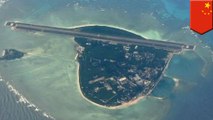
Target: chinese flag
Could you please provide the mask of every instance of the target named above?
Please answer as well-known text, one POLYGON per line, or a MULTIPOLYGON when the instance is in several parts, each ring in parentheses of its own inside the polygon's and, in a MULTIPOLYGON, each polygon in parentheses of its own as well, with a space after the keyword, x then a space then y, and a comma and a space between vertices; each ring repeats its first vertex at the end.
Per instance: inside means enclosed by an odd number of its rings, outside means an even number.
POLYGON ((195 31, 199 33, 199 34, 203 34, 213 29, 213 19, 212 10, 213 0, 190 0, 190 28, 195 31))

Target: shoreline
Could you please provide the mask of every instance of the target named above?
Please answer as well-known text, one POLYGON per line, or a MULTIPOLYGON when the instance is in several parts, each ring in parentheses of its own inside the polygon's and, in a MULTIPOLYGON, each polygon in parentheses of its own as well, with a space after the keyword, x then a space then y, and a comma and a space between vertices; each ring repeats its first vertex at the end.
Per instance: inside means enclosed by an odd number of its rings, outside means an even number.
POLYGON ((113 25, 107 24, 91 24, 93 23, 90 24, 78 25, 70 27, 58 26, 55 27, 60 27, 70 29, 74 29, 84 27, 100 26, 110 27, 121 30, 129 32, 142 37, 146 39, 148 39, 148 38, 142 35, 142 33, 134 31, 135 30, 130 30, 126 28, 113 25))
POLYGON ((98 104, 90 100, 84 96, 80 87, 80 81, 79 77, 80 79, 79 75, 80 65, 78 61, 76 62, 77 66, 77 85, 79 92, 83 99, 84 99, 88 102, 93 104, 94 105, 99 107, 113 110, 118 109, 122 109, 128 107, 137 103, 141 100, 147 97, 148 96, 140 96, 130 101, 117 106, 106 106, 98 104))
MULTIPOLYGON (((103 108, 112 110, 121 109, 128 107, 137 103, 141 100, 146 98, 148 95, 144 96, 139 96, 136 98, 130 101, 117 106, 106 106, 98 104, 90 100, 84 96, 80 87, 80 75, 79 77, 80 64, 77 59, 77 58, 79 54, 77 52, 76 55, 74 59, 76 60, 76 64, 77 66, 76 71, 77 69, 76 74, 77 78, 76 83, 77 81, 77 87, 81 97, 88 102, 96 106, 103 108)), ((78 42, 77 44, 74 40, 74 44, 75 42, 78 46, 78 42)))
MULTIPOLYGON (((80 74, 79 76, 80 65, 79 60, 78 62, 77 58, 79 54, 77 53, 76 52, 75 61, 76 59, 77 71, 76 73, 77 77, 77 84, 78 90, 80 94, 83 98, 84 99, 90 103, 92 103, 92 104, 102 108, 111 109, 120 109, 128 107, 137 103, 141 100, 149 96, 153 90, 155 88, 162 78, 163 75, 164 77, 165 72, 167 69, 172 58, 175 53, 169 53, 168 57, 168 61, 163 71, 162 72, 161 76, 160 76, 158 81, 156 85, 154 86, 152 90, 149 91, 146 95, 140 96, 139 95, 134 98, 131 100, 127 102, 122 103, 121 105, 113 106, 107 106, 96 103, 87 98, 83 93, 81 89, 80 82, 80 74)), ((141 35, 136 33, 129 30, 128 30, 114 26, 110 25, 106 25, 92 24, 88 24, 86 25, 82 25, 73 27, 69 27, 72 29, 81 27, 94 26, 101 26, 112 27, 122 30, 126 30, 124 31, 130 32, 137 35, 141 36, 141 35)), ((77 45, 79 44, 74 41, 77 45)))
MULTIPOLYGON (((146 39, 149 39, 147 37, 143 36, 141 32, 133 31, 135 30, 130 30, 126 28, 114 25, 107 24, 103 24, 97 23, 98 24, 93 23, 89 24, 91 23, 87 24, 79 25, 75 25, 70 27, 61 26, 57 25, 59 26, 55 26, 53 27, 61 28, 70 29, 74 29, 82 27, 86 27, 99 26, 103 26, 110 27, 125 31, 129 32, 142 37, 146 39)), ((14 22, 22 22, 20 21, 14 20, 16 21, 14 22)), ((29 24, 33 24, 31 23, 26 23, 29 24)), ((41 25, 43 24, 38 24, 41 25)), ((6 22, 8 22, 7 20, 6 22)), ((157 38, 156 40, 158 40, 157 38)), ((168 41, 167 39, 166 41, 168 41)))
POLYGON ((163 76, 165 76, 165 72, 167 69, 170 63, 170 61, 171 61, 174 54, 175 53, 169 53, 168 56, 168 61, 163 71, 162 72, 161 76, 159 77, 157 82, 155 86, 154 85, 153 89, 150 90, 147 94, 147 96, 152 93, 152 92, 162 79, 163 76))
POLYGON ((164 76, 165 75, 165 71, 166 71, 174 54, 175 53, 169 53, 168 57, 168 61, 163 71, 162 72, 161 76, 160 76, 158 81, 156 85, 154 86, 152 90, 149 91, 146 95, 142 96, 138 96, 134 99, 131 99, 133 100, 120 104, 122 105, 114 106, 106 106, 98 104, 92 101, 85 97, 83 93, 82 92, 80 84, 80 75, 79 77, 80 64, 77 59, 78 55, 78 53, 76 53, 75 60, 76 60, 77 68, 77 84, 78 90, 83 99, 84 99, 90 103, 91 103, 96 106, 107 109, 115 110, 116 109, 122 109, 128 107, 137 103, 141 100, 145 98, 149 95, 150 95, 153 90, 158 84, 161 80, 163 75, 164 76))
MULTIPOLYGON (((77 69, 77 84, 78 90, 83 99, 84 99, 88 102, 99 107, 113 110, 118 109, 122 109, 128 107, 137 103, 148 96, 152 92, 154 88, 150 91, 149 91, 147 95, 143 96, 139 96, 136 98, 128 102, 122 103, 121 105, 115 106, 106 106, 98 104, 90 100, 83 95, 80 85, 80 75, 79 77, 80 64, 77 60, 78 53, 77 52, 75 59, 76 59, 77 69)), ((160 81, 162 77, 163 75, 164 77, 165 71, 166 71, 173 56, 173 53, 170 53, 170 55, 168 55, 168 59, 169 59, 167 64, 164 69, 161 76, 160 77, 158 82, 155 87, 157 86, 157 85, 160 81)))

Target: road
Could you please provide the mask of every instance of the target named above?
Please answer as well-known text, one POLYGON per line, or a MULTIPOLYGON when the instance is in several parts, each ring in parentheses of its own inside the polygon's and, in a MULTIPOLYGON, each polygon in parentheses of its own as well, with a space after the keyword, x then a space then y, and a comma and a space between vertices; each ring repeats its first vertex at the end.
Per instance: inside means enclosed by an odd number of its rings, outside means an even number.
POLYGON ((78 31, 76 31, 72 29, 63 28, 46 26, 40 25, 29 24, 18 22, 6 22, 5 25, 12 28, 13 29, 20 29, 30 31, 35 31, 52 33, 59 34, 69 35, 77 37, 89 38, 93 40, 97 40, 105 42, 114 43, 126 44, 131 45, 141 45, 153 47, 161 49, 163 49, 174 52, 180 52, 183 50, 192 50, 196 47, 193 45, 187 45, 182 43, 178 43, 163 41, 154 40, 142 38, 138 39, 139 38, 133 38, 121 37, 106 35, 97 34, 89 33, 78 31))

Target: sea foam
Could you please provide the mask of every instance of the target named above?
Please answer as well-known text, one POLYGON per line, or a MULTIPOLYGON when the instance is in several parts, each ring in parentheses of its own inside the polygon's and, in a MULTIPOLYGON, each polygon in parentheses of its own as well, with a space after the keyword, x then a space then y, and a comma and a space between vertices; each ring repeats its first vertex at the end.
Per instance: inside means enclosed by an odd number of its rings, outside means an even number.
POLYGON ((34 104, 31 102, 26 98, 16 89, 15 88, 9 81, 4 80, 1 76, 0 74, 0 81, 5 82, 6 85, 10 92, 14 94, 17 98, 17 100, 18 98, 17 103, 21 103, 25 105, 27 106, 25 107, 32 108, 35 112, 39 112, 42 113, 43 116, 50 119, 55 120, 55 118, 49 114, 45 112, 40 109, 34 104))
POLYGON ((4 4, 9 0, 0 0, 0 7, 4 5, 2 4, 4 4))

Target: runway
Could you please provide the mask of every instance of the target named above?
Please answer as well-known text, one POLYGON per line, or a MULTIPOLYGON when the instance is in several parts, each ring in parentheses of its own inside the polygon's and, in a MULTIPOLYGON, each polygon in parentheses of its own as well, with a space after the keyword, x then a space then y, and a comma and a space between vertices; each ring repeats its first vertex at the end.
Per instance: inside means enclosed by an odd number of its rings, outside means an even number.
POLYGON ((142 38, 140 39, 136 38, 132 38, 113 36, 105 35, 89 33, 85 32, 77 31, 73 29, 71 29, 55 27, 40 25, 29 24, 25 23, 17 22, 7 22, 6 21, 5 26, 11 27, 13 30, 20 29, 30 31, 35 31, 51 33, 58 34, 70 35, 71 36, 87 38, 94 40, 98 40, 100 41, 112 43, 116 44, 116 43, 120 44, 137 45, 142 45, 152 47, 154 47, 158 49, 163 49, 174 52, 180 52, 184 50, 194 50, 195 48, 195 46, 193 45, 189 45, 181 43, 170 42, 164 41, 155 40, 142 38))

